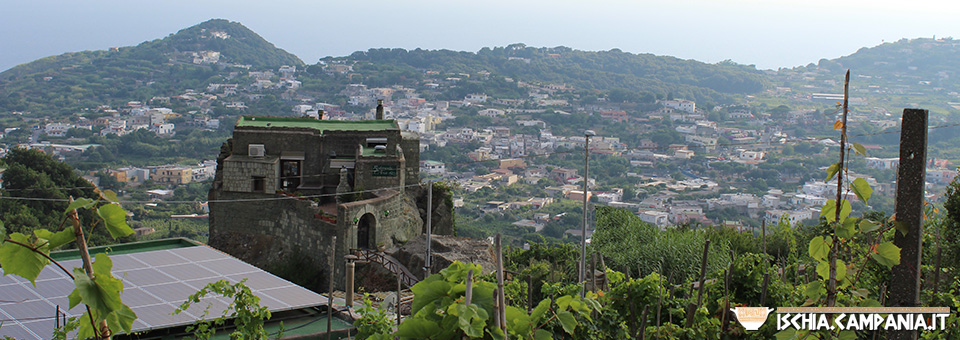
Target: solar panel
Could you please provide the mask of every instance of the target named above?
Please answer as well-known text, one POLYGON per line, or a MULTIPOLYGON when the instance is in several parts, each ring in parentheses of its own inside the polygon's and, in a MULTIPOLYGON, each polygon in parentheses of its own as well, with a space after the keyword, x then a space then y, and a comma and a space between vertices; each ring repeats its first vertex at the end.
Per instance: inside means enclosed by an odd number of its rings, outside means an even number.
POLYGON ((65 297, 69 295, 76 287, 74 283, 68 278, 63 278, 63 279, 39 281, 38 280, 36 288, 33 289, 40 296, 48 298, 65 297))
POLYGON ((216 273, 193 263, 188 263, 186 264, 179 264, 170 266, 158 267, 157 269, 166 274, 174 277, 180 280, 187 280, 216 277, 221 276, 216 273))
POLYGON ((114 272, 114 275, 136 286, 145 286, 170 283, 178 280, 173 277, 163 273, 156 269, 152 268, 144 268, 142 269, 138 269, 126 271, 114 272))
POLYGON ((196 290, 182 282, 172 282, 174 283, 142 287, 143 290, 166 302, 176 305, 185 300, 189 296, 196 291, 196 290))
POLYGON ((139 306, 143 306, 163 303, 163 301, 139 288, 129 288, 124 290, 121 296, 122 300, 129 306, 134 305, 139 306))
MULTIPOLYGON (((16 284, 14 285, 8 285, 0 286, 0 300, 3 300, 7 304, 14 304, 20 302, 39 298, 39 295, 35 294, 29 289, 22 285, 16 284)), ((4 305, 5 304, 0 304, 0 310, 4 305)), ((28 281, 25 285, 31 285, 28 281)))
POLYGON ((160 251, 162 252, 152 252, 131 254, 132 257, 150 266, 161 266, 185 262, 185 259, 170 252, 160 251))
MULTIPOLYGON (((28 330, 23 326, 9 322, 5 322, 2 328, 0 328, 0 335, 7 336, 16 339, 38 339, 49 338, 50 336, 43 337, 39 337, 35 334, 28 330)), ((43 334, 48 334, 48 332, 44 332, 43 334)))
MULTIPOLYGON (((209 283, 224 279, 232 283, 247 278, 246 284, 261 300, 261 304, 274 312, 322 305, 326 305, 326 298, 207 246, 199 246, 111 255, 114 266, 113 274, 124 282, 123 300, 138 316, 132 331, 137 332, 193 324, 209 304, 211 317, 218 317, 230 302, 221 297, 210 296, 184 313, 177 315, 171 314, 187 297, 209 283)), ((0 332, 0 337, 9 336, 19 339, 49 339, 56 324, 55 317, 57 305, 64 311, 68 305, 67 295, 74 289, 74 283, 53 264, 42 271, 35 287, 27 281, 14 276, 0 276, 0 320, 4 320, 0 332)), ((80 259, 60 262, 68 269, 80 266, 80 259)), ((65 313, 72 316, 81 315, 84 311, 81 305, 65 313)))

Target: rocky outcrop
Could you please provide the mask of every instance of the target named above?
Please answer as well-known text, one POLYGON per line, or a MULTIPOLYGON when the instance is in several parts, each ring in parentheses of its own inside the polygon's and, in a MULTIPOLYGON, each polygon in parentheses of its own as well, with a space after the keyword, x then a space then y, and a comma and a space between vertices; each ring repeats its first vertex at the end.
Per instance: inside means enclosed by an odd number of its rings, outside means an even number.
MULTIPOLYGON (((478 264, 482 266, 483 275, 492 272, 495 265, 494 251, 491 243, 485 239, 477 239, 444 235, 433 235, 431 239, 433 256, 432 273, 437 273, 455 261, 478 264)), ((421 235, 412 239, 400 248, 390 249, 389 253, 407 267, 410 272, 420 279, 424 278, 424 270, 426 247, 426 235, 421 235)))

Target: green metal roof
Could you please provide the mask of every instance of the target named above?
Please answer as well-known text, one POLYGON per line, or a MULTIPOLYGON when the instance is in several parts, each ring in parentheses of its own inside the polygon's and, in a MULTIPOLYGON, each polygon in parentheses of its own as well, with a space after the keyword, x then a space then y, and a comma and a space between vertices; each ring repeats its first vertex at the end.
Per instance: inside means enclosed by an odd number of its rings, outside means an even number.
POLYGON ((320 120, 309 118, 275 117, 251 116, 242 116, 238 121, 236 127, 268 127, 291 128, 306 128, 315 129, 321 131, 379 131, 383 130, 400 129, 394 120, 376 120, 354 121, 324 120, 320 120))
MULTIPOLYGON (((170 238, 166 239, 134 242, 104 246, 94 247, 89 248, 88 251, 91 257, 99 253, 103 253, 108 252, 112 255, 126 254, 157 250, 161 250, 191 247, 201 245, 201 243, 185 238, 170 238)), ((60 261, 80 258, 79 251, 75 249, 64 250, 51 252, 49 256, 55 260, 60 261)))

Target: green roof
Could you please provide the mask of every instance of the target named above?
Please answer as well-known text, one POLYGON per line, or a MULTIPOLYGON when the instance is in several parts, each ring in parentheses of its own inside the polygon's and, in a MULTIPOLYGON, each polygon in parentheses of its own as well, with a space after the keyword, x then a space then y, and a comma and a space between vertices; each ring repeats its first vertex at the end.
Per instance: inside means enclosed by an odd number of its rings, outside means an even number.
POLYGON ((353 121, 327 120, 320 120, 309 118, 275 117, 251 116, 242 116, 238 121, 236 127, 269 127, 292 128, 306 128, 315 129, 321 131, 379 131, 383 130, 400 129, 394 120, 375 120, 353 121))
MULTIPOLYGON (((136 253, 155 250, 161 250, 191 247, 201 245, 198 242, 184 238, 170 238, 166 239, 134 242, 87 248, 91 257, 99 253, 107 252, 113 255, 136 253)), ((80 258, 79 251, 75 249, 64 250, 51 252, 49 256, 55 260, 60 261, 80 258)))

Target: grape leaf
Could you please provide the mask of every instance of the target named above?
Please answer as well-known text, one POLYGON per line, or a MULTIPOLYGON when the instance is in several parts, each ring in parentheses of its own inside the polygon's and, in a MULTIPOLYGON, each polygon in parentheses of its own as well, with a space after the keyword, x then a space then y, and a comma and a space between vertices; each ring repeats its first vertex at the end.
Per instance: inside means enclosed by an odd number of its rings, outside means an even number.
POLYGON ((878 229, 879 228, 879 224, 871 220, 865 219, 863 219, 859 224, 859 226, 862 232, 866 233, 871 232, 878 229))
POLYGON ((852 210, 851 204, 850 204, 849 200, 842 200, 841 205, 839 218, 842 220, 847 218, 850 214, 852 210))
MULTIPOLYGON (((842 281, 846 277, 847 269, 845 264, 842 260, 837 260, 836 267, 836 279, 838 282, 842 281)), ((829 263, 823 261, 818 264, 817 268, 817 272, 823 279, 828 280, 829 278, 829 263)))
POLYGON ((855 227, 857 218, 853 217, 846 217, 840 225, 837 226, 836 230, 837 236, 841 238, 848 239, 852 237, 855 233, 855 227))
POLYGON ((820 216, 826 218, 827 222, 832 222, 836 221, 836 204, 834 199, 830 199, 822 206, 820 216))
POLYGON ((874 252, 870 254, 871 258, 872 258, 882 265, 886 266, 887 268, 891 268, 892 266, 900 264, 901 257, 900 256, 900 248, 895 245, 890 241, 879 244, 876 248, 874 252))
POLYGON ((93 200, 81 197, 76 199, 71 202, 65 210, 65 213, 68 213, 76 209, 84 208, 88 208, 92 206, 95 202, 93 200))
POLYGON ((867 182, 867 181, 862 178, 858 178, 853 181, 853 190, 859 199, 865 203, 872 197, 873 190, 867 182))
MULTIPOLYGON (((0 246, 0 267, 3 267, 4 275, 15 274, 28 280, 36 287, 35 280, 46 265, 50 263, 48 259, 42 255, 26 247, 10 242, 3 242, 0 246)), ((19 233, 14 233, 9 235, 9 239, 32 247, 37 249, 44 253, 48 253, 47 246, 42 244, 47 242, 38 239, 32 240, 26 235, 19 233)))
POLYGON ((535 333, 534 336, 534 340, 552 340, 552 334, 548 331, 542 329, 538 329, 535 333))
POLYGON ((817 236, 812 239, 809 244, 809 250, 808 250, 810 257, 818 261, 822 261, 825 260, 830 250, 830 241, 825 239, 821 236, 817 236))
POLYGON ((827 182, 834 178, 834 177, 839 171, 840 167, 840 163, 835 163, 831 165, 830 166, 826 171, 828 175, 826 179, 825 178, 825 182, 827 182))
POLYGON ((52 250, 57 248, 76 239, 76 235, 73 228, 68 228, 56 233, 51 232, 45 229, 34 230, 34 233, 37 237, 46 241, 47 242, 47 248, 52 250))
POLYGON ((861 154, 859 155, 867 156, 866 153, 866 149, 862 144, 858 143, 852 143, 852 147, 856 153, 861 154))
POLYGON ((75 278, 74 282, 83 303, 105 316, 110 313, 122 308, 121 295, 123 288, 122 282, 111 274, 112 262, 106 254, 102 253, 96 255, 96 260, 93 264, 94 275, 92 279, 80 268, 74 268, 74 274, 75 278))
POLYGON ((121 330, 126 333, 130 333, 133 322, 137 319, 137 315, 126 305, 122 305, 122 308, 109 314, 106 319, 108 323, 109 328, 114 331, 121 330))
POLYGON ((561 311, 557 313, 558 319, 560 321, 561 325, 565 332, 572 335, 576 329, 577 323, 574 316, 571 312, 567 311, 561 311))
POLYGON ((100 192, 100 196, 110 202, 116 203, 120 203, 117 195, 114 191, 110 190, 105 190, 100 192))
POLYGON ((127 236, 135 232, 126 224, 126 212, 119 205, 111 204, 107 204, 98 208, 97 212, 104 221, 107 228, 111 236, 115 239, 121 237, 127 236))
POLYGON ((838 120, 837 120, 834 125, 834 130, 838 130, 843 128, 844 125, 842 121, 838 120))

